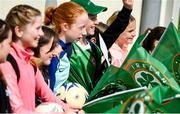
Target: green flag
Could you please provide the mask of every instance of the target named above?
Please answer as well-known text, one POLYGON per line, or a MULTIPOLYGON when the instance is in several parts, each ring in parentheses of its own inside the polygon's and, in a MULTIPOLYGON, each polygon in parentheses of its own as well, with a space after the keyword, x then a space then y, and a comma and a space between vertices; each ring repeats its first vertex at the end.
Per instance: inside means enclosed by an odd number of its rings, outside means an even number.
POLYGON ((95 77, 96 68, 97 70, 100 65, 101 59, 102 54, 99 48, 95 45, 94 46, 94 50, 97 50, 94 53, 92 47, 88 49, 84 50, 78 45, 75 43, 73 43, 72 46, 72 53, 70 59, 70 66, 71 64, 70 72, 69 76, 68 81, 72 82, 76 82, 82 85, 88 92, 89 93, 94 89, 92 79, 93 81, 95 77))
MULTIPOLYGON (((130 97, 122 104, 124 106, 119 107, 120 113, 169 113, 176 112, 176 113, 180 112, 180 110, 178 107, 180 104, 180 102, 177 102, 180 100, 179 97, 179 92, 176 92, 172 90, 173 89, 168 86, 157 86, 154 88, 152 88, 148 90, 141 92, 138 93, 130 97), (173 105, 176 105, 178 106, 174 106, 174 108, 173 109, 173 105), (178 97, 173 97, 176 96, 178 97), (175 103, 177 104, 174 104, 175 103)), ((118 110, 114 110, 119 108, 117 107, 115 107, 114 109, 107 111, 110 112, 115 112, 118 110)))
POLYGON ((111 65, 106 71, 98 82, 93 90, 89 96, 88 101, 96 98, 111 94, 117 92, 130 89, 135 88, 140 86, 136 84, 134 80, 133 81, 129 73, 122 69, 120 69, 116 67, 111 65))
POLYGON ((83 106, 83 110, 87 113, 103 113, 110 110, 119 105, 122 105, 126 100, 127 99, 131 96, 139 92, 141 92, 147 89, 144 87, 140 87, 142 88, 139 88, 128 90, 123 91, 114 93, 114 94, 109 95, 93 100, 87 103, 83 106))
POLYGON ((171 72, 169 72, 165 65, 148 54, 146 50, 140 46, 140 44, 146 35, 142 35, 139 39, 133 46, 123 64, 120 69, 112 66, 108 68, 90 95, 89 100, 96 98, 93 103, 94 104, 88 103, 87 104, 83 109, 89 113, 92 112, 99 113, 97 112, 106 113, 104 112, 111 113, 116 113, 123 112, 121 113, 134 112, 132 111, 139 112, 143 112, 141 111, 148 112, 154 112, 152 111, 156 109, 154 108, 160 107, 159 109, 163 110, 167 113, 167 105, 162 105, 163 103, 163 99, 165 99, 171 97, 176 93, 180 93, 180 89, 171 72), (126 94, 123 100, 123 103, 115 103, 112 101, 113 97, 116 101, 117 100, 115 96, 112 97, 112 99, 102 97, 102 96, 110 94, 109 96, 114 95, 110 92, 117 92, 119 91, 124 92, 132 89, 133 88, 142 87, 140 86, 144 87, 145 86, 150 89, 150 92, 148 91, 144 93, 139 93, 135 96, 126 94), (152 97, 145 97, 144 101, 146 101, 147 102, 142 105, 142 101, 140 101, 142 96, 148 94, 149 96, 149 93, 153 93, 154 96, 151 108, 147 108, 150 106, 148 103, 152 103, 148 100, 152 97), (132 102, 132 98, 134 102, 135 101, 137 100, 134 105, 132 102), (103 100, 97 100, 97 98, 99 99, 103 98, 103 100), (128 102, 124 102, 125 99, 128 102), (146 108, 141 107, 141 105, 146 108), (138 100, 140 96, 140 100, 138 100))
POLYGON ((166 85, 170 86, 178 91, 179 91, 179 87, 175 80, 174 79, 171 72, 169 72, 167 68, 160 62, 147 53, 147 51, 139 45, 134 45, 129 54, 124 62, 122 67, 125 71, 129 72, 132 78, 137 84, 141 86, 145 86, 149 88, 156 87, 154 86, 160 85, 164 86, 166 85))
POLYGON ((84 109, 86 113, 132 113, 176 113, 180 112, 180 108, 179 107, 180 103, 180 99, 179 92, 174 91, 170 86, 157 86, 155 87, 150 89, 140 88, 132 89, 119 92, 109 95, 96 99, 85 104, 83 108, 84 109))
POLYGON ((141 35, 139 39, 133 46, 126 59, 120 69, 113 66, 110 66, 103 75, 99 82, 97 84, 94 89, 91 93, 89 97, 89 100, 96 98, 116 92, 130 89, 142 86, 145 86, 149 88, 156 87, 154 86, 160 85, 164 86, 166 85, 170 86, 178 91, 179 91, 179 87, 175 80, 174 79, 171 72, 169 72, 167 68, 160 62, 152 57, 152 56, 148 54, 146 50, 140 46, 140 42, 143 40, 146 35, 141 35))
POLYGON ((139 45, 142 45, 143 42, 147 37, 151 31, 149 29, 148 32, 145 34, 140 35, 136 40, 133 46, 137 45, 135 46, 139 45))
POLYGON ((152 111, 156 113, 158 113, 156 112, 163 113, 180 113, 180 107, 179 109, 180 103, 180 94, 177 94, 169 98, 163 99, 163 104, 162 102, 161 106, 157 107, 152 111))
POLYGON ((153 53, 152 56, 161 62, 166 66, 169 71, 173 73, 173 75, 179 84, 180 84, 180 38, 178 34, 177 30, 173 23, 171 22, 169 25, 161 38, 160 42, 159 43, 153 53))
MULTIPOLYGON (((107 69, 101 78, 98 82, 95 87, 91 93, 89 97, 89 100, 95 99, 96 98, 101 97, 105 95, 111 94, 115 92, 126 90, 138 87, 140 86, 133 80, 131 76, 128 72, 121 68, 117 68, 117 67, 111 65, 111 66, 107 68, 107 69)), ((136 48, 140 46, 139 45, 145 38, 148 34, 148 33, 145 35, 143 35, 139 36, 134 44, 133 48, 131 48, 131 50, 129 54, 130 55, 136 51, 136 48)), ((128 58, 127 56, 126 60, 128 58)))

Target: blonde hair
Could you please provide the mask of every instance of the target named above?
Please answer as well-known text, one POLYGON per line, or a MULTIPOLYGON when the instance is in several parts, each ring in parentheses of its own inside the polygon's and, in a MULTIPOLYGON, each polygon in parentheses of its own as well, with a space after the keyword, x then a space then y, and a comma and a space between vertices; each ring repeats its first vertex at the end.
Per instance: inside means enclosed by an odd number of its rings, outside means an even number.
POLYGON ((51 25, 55 28, 54 29, 57 33, 61 32, 61 26, 59 26, 63 23, 67 23, 70 27, 73 24, 78 16, 84 13, 86 13, 85 9, 79 5, 73 2, 66 2, 60 5, 60 6, 56 8, 52 7, 47 8, 46 13, 45 11, 45 15, 44 24, 47 25, 51 25))
MULTIPOLYGON (((117 17, 119 13, 119 11, 115 11, 109 18, 107 21, 107 25, 110 26, 114 21, 117 17)), ((129 23, 135 21, 135 20, 134 16, 130 15, 129 22, 129 23)))
POLYGON ((14 7, 9 11, 9 12, 6 17, 6 20, 10 27, 11 27, 13 34, 13 39, 11 40, 16 41, 16 37, 17 37, 15 33, 14 28, 17 26, 21 27, 26 25, 32 22, 34 17, 42 15, 41 14, 41 12, 39 10, 28 5, 18 5, 14 7))
POLYGON ((120 11, 116 11, 108 18, 107 23, 107 25, 110 26, 114 21, 116 19, 119 12, 120 11))

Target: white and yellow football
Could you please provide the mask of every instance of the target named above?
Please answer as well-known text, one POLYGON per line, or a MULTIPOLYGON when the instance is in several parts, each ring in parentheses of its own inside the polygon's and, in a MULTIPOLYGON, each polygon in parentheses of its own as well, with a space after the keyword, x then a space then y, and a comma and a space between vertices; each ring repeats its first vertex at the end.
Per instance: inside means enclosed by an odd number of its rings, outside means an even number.
POLYGON ((86 100, 88 96, 88 92, 86 91, 84 87, 77 83, 73 83, 69 82, 71 83, 65 83, 60 87, 57 95, 60 99, 64 101, 72 107, 75 108, 82 108, 82 107, 86 100))

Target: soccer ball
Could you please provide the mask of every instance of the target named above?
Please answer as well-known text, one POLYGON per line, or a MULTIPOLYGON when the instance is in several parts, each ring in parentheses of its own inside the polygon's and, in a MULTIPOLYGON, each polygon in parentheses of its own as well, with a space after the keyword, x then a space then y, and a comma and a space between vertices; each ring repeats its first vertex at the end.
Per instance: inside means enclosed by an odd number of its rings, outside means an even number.
POLYGON ((82 107, 86 100, 88 96, 88 94, 84 87, 77 83, 73 83, 69 82, 71 83, 65 83, 60 87, 57 95, 60 99, 64 101, 72 107, 75 108, 82 108, 82 107))

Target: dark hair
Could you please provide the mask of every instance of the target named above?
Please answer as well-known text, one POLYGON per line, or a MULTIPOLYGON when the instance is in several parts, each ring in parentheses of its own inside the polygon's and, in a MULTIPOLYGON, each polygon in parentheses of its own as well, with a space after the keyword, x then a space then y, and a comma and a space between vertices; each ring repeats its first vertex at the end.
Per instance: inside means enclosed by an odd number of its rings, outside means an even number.
POLYGON ((146 33, 150 30, 151 31, 148 35, 146 39, 144 40, 142 45, 144 48, 145 49, 149 52, 149 51, 153 51, 153 50, 155 47, 154 43, 155 41, 159 41, 162 35, 165 30, 165 27, 158 26, 153 29, 148 28, 145 33, 146 33))
POLYGON ((0 42, 1 42, 8 38, 8 34, 10 30, 10 28, 8 24, 6 24, 8 23, 0 19, 0 42))
POLYGON ((96 26, 94 35, 90 35, 86 37, 88 40, 92 40, 90 39, 94 37, 96 40, 96 45, 100 46, 99 37, 99 33, 101 35, 105 32, 108 27, 108 25, 102 22, 99 22, 98 26, 97 24, 96 26))
MULTIPOLYGON (((10 30, 11 31, 10 27, 7 22, 3 21, 5 20, 0 19, 0 43, 4 41, 4 40, 8 38, 8 34, 10 30)), ((5 80, 1 71, 0 72, 0 81, 1 79, 5 86, 6 85, 7 85, 5 80)))
POLYGON ((44 26, 42 26, 42 31, 44 32, 44 36, 41 37, 39 41, 38 46, 37 48, 33 49, 34 52, 34 56, 39 57, 40 57, 40 48, 45 45, 49 43, 52 38, 53 37, 54 37, 52 45, 49 51, 51 51, 57 46, 58 40, 58 36, 55 31, 48 27, 44 26))

